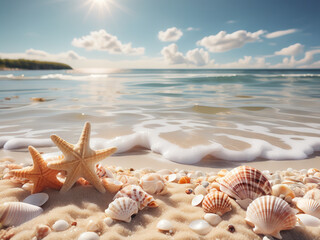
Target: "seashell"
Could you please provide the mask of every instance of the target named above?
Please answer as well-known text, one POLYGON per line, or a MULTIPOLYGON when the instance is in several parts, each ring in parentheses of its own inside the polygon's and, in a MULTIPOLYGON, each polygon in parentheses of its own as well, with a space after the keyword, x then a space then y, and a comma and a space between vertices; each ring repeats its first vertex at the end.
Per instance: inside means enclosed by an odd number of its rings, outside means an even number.
POLYGON ((100 221, 90 219, 87 224, 86 226, 86 230, 87 230, 91 232, 101 232, 103 227, 102 224, 102 222, 100 221))
POLYGON ((173 226, 171 222, 165 219, 163 219, 159 221, 157 225, 157 229, 160 231, 167 232, 172 232, 173 230, 173 226))
POLYGON ((263 195, 267 195, 271 194, 272 190, 270 183, 266 177, 258 170, 254 168, 246 166, 241 166, 234 169, 228 173, 225 177, 220 180, 220 189, 231 197, 236 199, 236 200, 241 207, 245 209, 247 208, 251 201, 263 195))
POLYGON ((145 175, 140 179, 140 185, 144 191, 145 190, 147 193, 152 194, 158 194, 163 192, 166 188, 165 182, 161 175, 156 173, 149 173, 145 175))
POLYGON ((214 182, 210 184, 207 188, 207 189, 210 193, 211 190, 216 190, 220 191, 220 184, 216 182, 214 182))
POLYGON ((299 173, 302 175, 307 175, 308 171, 307 169, 302 169, 298 171, 300 172, 299 173))
POLYGON ((208 222, 204 220, 194 220, 196 221, 192 221, 189 225, 190 228, 197 233, 201 235, 205 235, 210 232, 210 231, 212 228, 208 222))
POLYGON ((58 220, 52 225, 52 229, 57 232, 63 231, 67 230, 70 226, 68 222, 64 220, 58 220))
POLYGON ((303 179, 303 183, 306 183, 304 184, 309 183, 316 183, 316 184, 320 183, 320 178, 315 176, 311 176, 313 177, 304 177, 303 179))
POLYGON ((201 171, 195 171, 196 176, 198 177, 205 176, 205 174, 201 171))
POLYGON ((105 219, 103 220, 106 225, 111 226, 113 222, 113 219, 110 217, 105 217, 107 218, 103 218, 105 219))
POLYGON ((109 192, 114 193, 120 190, 123 185, 123 183, 122 182, 117 180, 113 178, 102 178, 102 183, 103 185, 109 192))
POLYGON ((18 226, 23 223, 28 221, 40 215, 43 211, 43 209, 37 206, 32 205, 27 203, 19 202, 7 202, 5 203, 0 205, 0 222, 2 226, 18 226))
POLYGON ((46 193, 35 193, 37 194, 32 194, 28 196, 28 197, 23 200, 24 203, 33 204, 31 205, 39 206, 39 207, 43 205, 45 203, 46 203, 49 198, 49 195, 46 193))
POLYGON ((181 175, 179 176, 186 176, 187 175, 187 171, 183 170, 181 170, 177 172, 181 175))
POLYGON ((296 219, 295 212, 289 205, 289 204, 280 198, 273 196, 263 196, 256 199, 248 206, 246 214, 246 220, 249 225, 254 227, 253 231, 258 234, 271 235, 277 238, 282 239, 280 232, 282 230, 286 230, 294 228, 296 223, 296 219))
POLYGON ((45 238, 51 231, 50 227, 46 225, 42 224, 41 224, 37 226, 35 231, 36 231, 35 235, 37 240, 39 240, 45 238))
POLYGON ((81 185, 82 186, 86 186, 91 185, 90 182, 85 179, 86 178, 80 177, 77 181, 77 183, 81 185))
POLYGON ((217 175, 220 177, 222 177, 226 176, 229 172, 227 169, 223 169, 219 171, 217 175))
POLYGON ((194 190, 195 194, 198 195, 200 194, 205 195, 207 194, 207 192, 206 188, 201 185, 198 185, 194 190))
POLYGON ((197 178, 197 176, 195 172, 190 172, 186 175, 190 178, 193 179, 197 178))
POLYGON ((208 187, 210 183, 207 181, 203 181, 202 180, 201 185, 206 188, 208 187))
POLYGON ((99 178, 108 177, 108 178, 112 178, 114 177, 112 173, 112 172, 105 168, 100 164, 96 164, 96 170, 95 170, 97 175, 98 175, 99 178))
POLYGON ((204 216, 204 218, 210 225, 215 226, 219 224, 222 220, 222 219, 219 215, 212 213, 206 213, 204 216))
POLYGON ((34 185, 34 184, 30 182, 26 182, 28 183, 23 184, 21 188, 27 191, 30 191, 30 193, 32 189, 34 185))
POLYGON ((320 218, 320 204, 318 201, 311 199, 300 198, 296 198, 292 200, 296 205, 296 207, 305 213, 311 215, 315 217, 320 218))
POLYGON ((158 171, 157 172, 157 173, 163 176, 165 175, 169 175, 173 173, 173 172, 167 169, 162 169, 158 171))
POLYGON ((98 234, 94 232, 85 232, 81 234, 77 240, 99 240, 100 238, 98 234))
POLYGON ((207 181, 210 183, 211 183, 215 182, 218 177, 219 176, 212 176, 208 177, 207 181))
POLYGON ((118 175, 117 180, 122 182, 124 186, 129 185, 137 185, 139 184, 139 180, 138 178, 125 175, 118 175))
POLYGON ((319 170, 315 168, 310 168, 309 170, 308 168, 307 174, 309 175, 313 175, 317 172, 319 172, 319 170))
POLYGON ((183 176, 179 179, 178 183, 181 184, 185 184, 190 183, 191 178, 187 176, 183 176))
POLYGON ((317 218, 313 216, 306 214, 299 214, 297 215, 296 215, 298 223, 303 226, 312 227, 319 227, 320 225, 320 220, 317 218))
POLYGON ((185 193, 188 194, 192 194, 193 192, 194 191, 190 188, 189 188, 185 190, 185 193))
POLYGON ((105 212, 107 216, 117 220, 128 222, 132 221, 131 220, 131 216, 134 214, 138 213, 138 207, 137 202, 128 197, 119 197, 121 198, 117 198, 112 202, 111 202, 105 212))
POLYGON ((137 202, 139 210, 141 210, 145 207, 147 206, 150 207, 158 207, 158 205, 153 197, 149 194, 144 191, 140 186, 132 185, 128 185, 122 189, 115 195, 114 200, 115 198, 124 197, 128 197, 132 199, 137 202))
POLYGON ((310 199, 318 200, 319 202, 320 198, 320 189, 315 188, 313 189, 312 189, 306 192, 304 196, 303 197, 303 198, 310 199))
POLYGON ((196 206, 200 204, 203 200, 204 199, 204 195, 200 194, 198 195, 197 195, 193 198, 191 204, 193 205, 191 206, 196 206))
POLYGON ((227 194, 217 191, 216 191, 208 193, 203 200, 202 205, 204 212, 209 213, 215 213, 221 216, 225 213, 232 210, 231 203, 231 202, 227 194))
POLYGON ((168 182, 178 182, 180 178, 180 175, 178 174, 170 174, 168 177, 168 182))
POLYGON ((290 203, 291 203, 292 199, 295 198, 295 194, 294 193, 287 185, 283 184, 278 184, 273 186, 272 187, 272 195, 278 197, 279 197, 290 203))

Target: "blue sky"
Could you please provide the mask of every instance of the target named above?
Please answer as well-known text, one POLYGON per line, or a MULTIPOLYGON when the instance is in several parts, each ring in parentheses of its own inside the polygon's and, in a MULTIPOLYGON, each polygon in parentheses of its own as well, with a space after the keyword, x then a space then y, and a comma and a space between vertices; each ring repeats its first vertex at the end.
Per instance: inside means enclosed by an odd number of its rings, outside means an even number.
POLYGON ((58 61, 65 62, 76 68, 102 67, 107 68, 241 68, 320 68, 320 17, 319 13, 320 1, 271 0, 267 1, 245 0, 193 0, 39 0, 2 0, 0 8, 0 58, 23 58, 58 61))

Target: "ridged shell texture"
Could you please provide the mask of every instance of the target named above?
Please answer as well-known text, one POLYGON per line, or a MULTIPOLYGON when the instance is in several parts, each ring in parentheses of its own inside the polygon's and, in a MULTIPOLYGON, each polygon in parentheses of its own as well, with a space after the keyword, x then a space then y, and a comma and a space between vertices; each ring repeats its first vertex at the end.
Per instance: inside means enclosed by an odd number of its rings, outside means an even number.
POLYGON ((129 222, 131 221, 131 217, 132 215, 137 213, 138 211, 138 207, 136 201, 135 201, 130 198, 126 197, 116 198, 113 202, 111 202, 105 212, 107 216, 112 218, 113 219, 129 222))
POLYGON ((215 213, 221 216, 225 213, 232 210, 231 202, 227 194, 217 191, 213 191, 215 192, 210 192, 210 193, 206 195, 202 203, 202 207, 205 213, 215 213))

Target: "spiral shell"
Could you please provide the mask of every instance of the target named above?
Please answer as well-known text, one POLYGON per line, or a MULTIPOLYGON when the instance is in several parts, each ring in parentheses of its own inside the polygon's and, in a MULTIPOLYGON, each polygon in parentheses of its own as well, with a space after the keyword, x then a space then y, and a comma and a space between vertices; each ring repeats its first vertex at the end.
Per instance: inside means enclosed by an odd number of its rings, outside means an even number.
POLYGON ((114 199, 121 197, 128 197, 132 199, 137 202, 139 210, 141 210, 145 207, 147 206, 150 207, 158 207, 158 204, 156 203, 154 198, 143 190, 140 186, 132 185, 128 185, 122 189, 115 195, 114 199))
POLYGON ((298 198, 294 198, 293 201, 296 205, 297 208, 301 210, 305 213, 311 215, 315 217, 320 218, 320 203, 317 201, 312 199, 298 198))
POLYGON ((147 193, 151 194, 155 194, 162 193, 165 189, 166 187, 165 182, 161 175, 157 173, 147 173, 149 174, 145 174, 140 180, 140 185, 144 191, 145 190, 147 193))
POLYGON ((282 230, 286 230, 294 228, 297 220, 295 215, 295 211, 290 207, 288 203, 280 198, 273 196, 263 196, 256 199, 248 206, 246 214, 246 220, 249 225, 254 227, 253 231, 258 234, 270 235, 277 238, 282 239, 280 232, 282 230))
POLYGON ((40 215, 43 211, 43 209, 37 206, 32 205, 27 203, 19 202, 8 202, 1 205, 0 206, 0 221, 2 226, 17 226, 34 218, 40 215))
POLYGON ((132 221, 131 220, 131 216, 137 213, 138 209, 137 202, 127 197, 120 197, 111 202, 105 212, 107 216, 117 220, 128 222, 132 221))
POLYGON ((202 203, 202 207, 205 213, 215 213, 221 216, 225 213, 232 210, 231 203, 231 202, 227 194, 217 191, 213 191, 215 192, 210 192, 210 193, 206 195, 202 203))
POLYGON ((240 206, 246 209, 250 202, 255 199, 263 195, 270 195, 272 191, 271 185, 267 178, 258 170, 254 168, 246 166, 240 166, 227 173, 226 176, 219 181, 220 185, 220 190, 227 194, 231 197, 236 199, 236 200, 240 206))

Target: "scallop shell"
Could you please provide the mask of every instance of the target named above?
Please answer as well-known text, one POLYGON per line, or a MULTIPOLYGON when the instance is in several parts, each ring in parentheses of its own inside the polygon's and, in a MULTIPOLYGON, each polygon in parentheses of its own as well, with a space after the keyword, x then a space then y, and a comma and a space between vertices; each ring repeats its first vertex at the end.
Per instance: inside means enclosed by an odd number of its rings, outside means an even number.
POLYGON ((210 193, 206 195, 202 203, 202 207, 205 212, 208 213, 215 213, 221 216, 225 213, 232 210, 231 203, 231 202, 227 194, 217 191, 213 191, 215 192, 210 192, 210 193))
POLYGON ((210 232, 210 231, 212 228, 211 226, 207 221, 203 220, 194 220, 196 221, 192 221, 189 225, 190 228, 197 233, 201 235, 205 235, 210 232))
POLYGON ((117 180, 113 178, 102 178, 102 183, 103 185, 109 192, 114 193, 120 190, 123 185, 123 183, 122 182, 117 180))
POLYGON ((157 173, 147 173, 149 174, 145 174, 140 180, 140 185, 144 191, 145 190, 147 193, 152 194, 156 194, 160 193, 164 191, 166 187, 165 182, 161 175, 157 173))
POLYGON ((111 202, 105 212, 107 216, 117 220, 128 222, 132 221, 130 220, 132 215, 137 213, 138 211, 138 207, 137 202, 128 197, 120 197, 111 202))
POLYGON ((107 177, 109 178, 113 178, 113 174, 109 170, 105 168, 100 164, 96 164, 96 174, 97 174, 99 178, 107 177))
POLYGON ((183 184, 190 183, 191 178, 187 176, 182 176, 179 180, 178 182, 179 184, 183 184))
POLYGON ((32 205, 27 203, 19 202, 6 202, 8 203, 1 204, 0 207, 0 217, 1 225, 4 226, 17 226, 34 218, 40 215, 43 211, 43 209, 37 206, 32 205))
POLYGON ((150 207, 158 207, 158 204, 156 203, 154 198, 149 194, 144 191, 140 186, 132 185, 128 185, 122 189, 115 195, 114 199, 121 197, 128 197, 132 199, 137 202, 139 210, 141 210, 145 207, 147 206, 150 207))
POLYGON ((320 189, 315 188, 313 189, 312 189, 306 192, 304 196, 303 197, 303 198, 308 199, 320 200, 320 189))
POLYGON ((283 184, 277 184, 273 186, 272 187, 272 195, 278 197, 279 197, 290 203, 291 203, 292 199, 295 198, 295 194, 287 185, 283 184))
POLYGON ((295 215, 295 211, 290 207, 288 203, 280 198, 273 196, 263 196, 256 199, 248 206, 246 214, 246 220, 249 225, 254 226, 253 231, 258 234, 270 235, 277 238, 282 239, 280 232, 282 230, 286 230, 294 228, 297 220, 295 215))
POLYGON ((245 209, 246 209, 250 202, 255 199, 263 195, 270 195, 272 191, 271 185, 267 178, 258 170, 254 168, 246 166, 240 166, 227 173, 225 177, 220 180, 220 189, 231 197, 236 199, 239 205, 245 209))
POLYGON ((23 200, 24 203, 33 204, 31 205, 39 206, 39 207, 43 205, 45 203, 46 203, 49 198, 49 195, 46 193, 35 193, 37 194, 32 194, 28 196, 28 197, 23 200))
POLYGON ((305 213, 311 215, 315 217, 320 218, 320 203, 317 201, 312 199, 296 198, 292 200, 295 203, 297 208, 301 210, 305 213))

